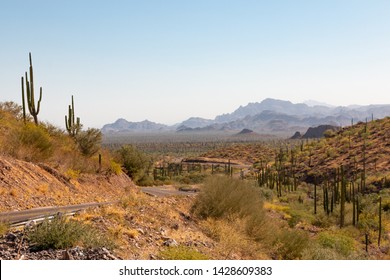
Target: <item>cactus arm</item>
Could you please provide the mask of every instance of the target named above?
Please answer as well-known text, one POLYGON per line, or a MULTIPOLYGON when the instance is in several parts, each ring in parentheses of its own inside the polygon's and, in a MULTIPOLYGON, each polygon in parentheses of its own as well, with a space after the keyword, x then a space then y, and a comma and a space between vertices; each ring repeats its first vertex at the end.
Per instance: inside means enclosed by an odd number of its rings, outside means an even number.
POLYGON ((71 99, 72 103, 72 123, 74 124, 75 123, 74 112, 75 112, 74 107, 74 99, 72 94, 72 101, 71 99))
POLYGON ((40 96, 38 100, 36 113, 38 116, 40 109, 40 105, 42 98, 42 87, 40 87, 40 96))
POLYGON ((22 101, 23 117, 24 123, 26 123, 26 115, 25 102, 25 98, 24 83, 24 79, 22 75, 21 80, 22 96, 22 101))

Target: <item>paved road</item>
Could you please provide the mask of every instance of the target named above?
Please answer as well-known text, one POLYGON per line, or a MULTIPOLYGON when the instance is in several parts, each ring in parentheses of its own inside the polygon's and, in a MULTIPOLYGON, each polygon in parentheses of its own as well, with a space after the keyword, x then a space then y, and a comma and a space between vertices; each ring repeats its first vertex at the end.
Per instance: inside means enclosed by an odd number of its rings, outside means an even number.
POLYGON ((4 212, 0 213, 0 221, 9 223, 14 224, 26 221, 33 219, 42 218, 48 216, 54 215, 60 212, 63 213, 75 212, 81 210, 86 209, 90 207, 94 207, 113 203, 115 202, 104 202, 102 203, 89 203, 74 205, 67 206, 51 207, 36 208, 27 210, 18 211, 4 212))
MULTIPOLYGON (((38 219, 43 218, 54 215, 58 213, 69 213, 78 211, 93 207, 116 203, 114 202, 103 202, 101 203, 87 203, 75 205, 52 207, 46 207, 30 209, 26 210, 5 212, 0 213, 0 222, 4 222, 12 224, 16 224, 34 219, 38 219)), ((192 195, 196 192, 186 191, 181 191, 174 188, 170 186, 163 186, 161 187, 142 187, 141 190, 145 193, 159 197, 173 195, 192 195)))
POLYGON ((144 193, 160 197, 174 195, 193 195, 197 192, 191 191, 184 191, 178 190, 171 186, 160 186, 156 187, 141 187, 141 189, 144 193))

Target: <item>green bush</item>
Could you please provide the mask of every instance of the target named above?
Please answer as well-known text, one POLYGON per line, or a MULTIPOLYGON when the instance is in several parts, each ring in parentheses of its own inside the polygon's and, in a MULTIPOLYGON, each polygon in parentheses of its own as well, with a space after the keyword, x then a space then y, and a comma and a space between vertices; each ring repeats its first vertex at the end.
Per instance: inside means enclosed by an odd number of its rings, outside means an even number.
POLYGON ((49 158, 53 154, 53 150, 52 143, 50 136, 46 130, 42 127, 31 123, 27 123, 18 129, 14 130, 9 139, 8 138, 7 149, 9 150, 10 154, 18 158, 23 159, 30 161, 42 161, 49 158))
POLYGON ((355 243, 354 239, 348 236, 344 235, 340 233, 335 233, 323 232, 318 235, 317 242, 324 248, 329 248, 333 249, 339 254, 345 257, 347 257, 354 252, 355 249, 354 244, 355 243))
POLYGON ((74 220, 68 220, 62 217, 58 217, 51 220, 46 220, 42 223, 29 230, 28 235, 27 233, 28 238, 37 250, 50 249, 64 249, 73 247, 77 245, 87 248, 96 248, 101 247, 112 248, 114 243, 97 230, 91 226, 74 220))
POLYGON ((207 256, 189 247, 183 246, 179 246, 175 247, 170 247, 160 252, 159 255, 160 258, 166 260, 208 260, 207 256))
POLYGON ((150 159, 143 153, 131 145, 125 145, 115 152, 116 156, 116 161, 121 163, 125 170, 127 175, 131 178, 137 183, 142 181, 142 180, 145 175, 146 171, 150 166, 150 159))
POLYGON ((187 184, 199 184, 204 182, 207 177, 207 175, 206 174, 196 173, 192 173, 181 176, 179 176, 175 178, 174 179, 180 183, 187 184))
POLYGON ((333 130, 331 129, 327 129, 329 130, 326 130, 323 134, 325 138, 331 138, 335 136, 336 134, 337 133, 333 130))
POLYGON ((101 146, 102 136, 102 134, 100 130, 92 128, 89 128, 85 131, 81 131, 77 134, 75 138, 76 142, 77 143, 82 154, 89 157, 92 156, 98 152, 101 146))
POLYGON ((154 185, 154 181, 152 177, 147 175, 148 174, 143 174, 145 175, 141 177, 141 178, 137 180, 137 185, 140 186, 152 186, 154 185))

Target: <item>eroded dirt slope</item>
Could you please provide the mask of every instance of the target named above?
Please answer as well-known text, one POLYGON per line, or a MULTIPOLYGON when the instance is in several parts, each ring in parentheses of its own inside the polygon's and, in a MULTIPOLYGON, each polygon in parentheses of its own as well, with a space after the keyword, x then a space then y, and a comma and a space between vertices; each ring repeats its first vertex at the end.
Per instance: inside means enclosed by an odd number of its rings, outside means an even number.
POLYGON ((111 174, 83 174, 74 178, 70 178, 60 173, 54 169, 48 166, 23 161, 8 157, 0 156, 0 211, 20 210, 37 207, 63 205, 98 201, 96 202, 116 200, 122 196, 131 188, 135 187, 130 178, 123 174, 119 175, 111 174))

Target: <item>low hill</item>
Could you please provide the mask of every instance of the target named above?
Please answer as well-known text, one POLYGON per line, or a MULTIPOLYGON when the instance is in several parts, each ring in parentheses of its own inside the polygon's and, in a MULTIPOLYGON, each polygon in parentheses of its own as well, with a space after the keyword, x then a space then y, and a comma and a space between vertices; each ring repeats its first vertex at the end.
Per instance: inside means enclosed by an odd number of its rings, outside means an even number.
POLYGON ((253 132, 255 131, 245 128, 238 133, 236 134, 239 135, 244 135, 257 134, 253 132))
POLYGON ((359 177, 364 171, 368 180, 374 181, 383 180, 385 177, 390 178, 390 117, 379 120, 375 120, 367 123, 362 122, 352 126, 344 128, 339 131, 332 136, 319 141, 314 141, 304 144, 302 152, 299 152, 297 160, 300 174, 317 174, 323 177, 328 175, 331 176, 336 168, 343 166, 348 174, 359 177))
POLYGON ((304 135, 300 135, 302 134, 298 131, 296 132, 295 133, 290 139, 303 139, 320 138, 324 137, 325 132, 328 131, 336 131, 340 129, 339 127, 330 125, 319 125, 321 126, 307 128, 308 129, 304 135))
POLYGON ((215 122, 214 120, 206 119, 198 117, 192 117, 188 119, 179 124, 178 126, 184 126, 190 128, 201 128, 212 124, 215 122))

